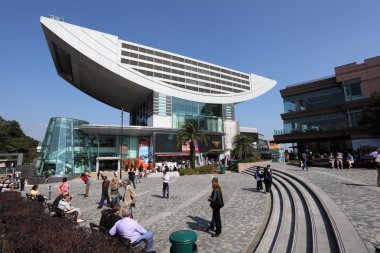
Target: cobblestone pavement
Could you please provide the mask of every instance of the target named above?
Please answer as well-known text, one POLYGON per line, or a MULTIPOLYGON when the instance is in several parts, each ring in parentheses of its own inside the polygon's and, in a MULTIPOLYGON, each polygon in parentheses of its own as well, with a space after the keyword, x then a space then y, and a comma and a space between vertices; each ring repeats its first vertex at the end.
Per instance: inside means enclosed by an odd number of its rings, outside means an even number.
MULTIPOLYGON (((272 163, 272 168, 280 169, 291 173, 316 185, 330 196, 336 203, 351 222, 357 231, 370 252, 375 252, 374 244, 380 243, 380 187, 376 187, 377 171, 368 169, 348 169, 340 170, 328 168, 323 168, 313 167, 307 171, 302 171, 300 167, 287 165, 279 163, 272 163)), ((263 166, 268 163, 258 163, 257 165, 263 166)))
MULTIPOLYGON (((190 229, 196 232, 198 236, 197 243, 199 251, 208 253, 221 252, 246 252, 261 222, 265 209, 266 201, 270 200, 269 195, 255 192, 255 184, 252 176, 228 172, 224 175, 205 175, 172 177, 170 184, 170 199, 162 199, 162 178, 151 178, 143 179, 136 186, 137 198, 136 209, 134 209, 134 216, 146 229, 154 232, 154 243, 156 252, 169 252, 170 246, 169 236, 171 232, 186 229, 190 229), (222 235, 217 238, 211 238, 211 234, 203 231, 207 227, 212 215, 212 210, 209 206, 208 197, 211 193, 211 180, 214 176, 218 177, 222 188, 225 205, 221 210, 222 224, 222 235)), ((89 222, 99 223, 101 210, 97 208, 97 203, 100 199, 101 189, 101 180, 93 179, 89 198, 84 198, 80 194, 84 194, 85 186, 79 178, 69 182, 70 186, 70 191, 73 196, 73 206, 81 208, 82 214, 81 218, 86 221, 81 226, 88 226, 89 222)), ((57 184, 40 185, 39 191, 48 197, 48 186, 51 185, 52 202, 57 195, 57 184)), ((31 186, 26 188, 27 193, 31 186)))

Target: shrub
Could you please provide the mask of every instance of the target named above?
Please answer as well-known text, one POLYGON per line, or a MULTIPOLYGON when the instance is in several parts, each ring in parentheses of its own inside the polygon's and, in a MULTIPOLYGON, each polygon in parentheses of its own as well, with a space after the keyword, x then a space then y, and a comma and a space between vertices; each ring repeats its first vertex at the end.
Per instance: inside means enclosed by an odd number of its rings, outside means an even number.
POLYGON ((185 175, 189 175, 206 174, 214 174, 219 172, 218 165, 214 164, 210 165, 208 165, 197 167, 194 169, 189 168, 185 169, 180 169, 179 172, 181 176, 185 175))
POLYGON ((24 253, 43 252, 66 253, 73 252, 105 252, 109 253, 114 252, 118 253, 122 252, 131 253, 128 249, 117 240, 101 233, 92 233, 88 228, 76 226, 76 225, 63 218, 50 217, 39 203, 27 200, 21 197, 20 192, 5 192, 0 194, 0 234, 3 239, 2 243, 2 250, 7 253, 10 252, 24 253))
POLYGON ((237 172, 238 170, 238 164, 241 163, 248 163, 257 162, 262 160, 261 158, 261 154, 259 153, 255 153, 252 157, 242 160, 237 161, 229 166, 227 169, 231 171, 237 172))

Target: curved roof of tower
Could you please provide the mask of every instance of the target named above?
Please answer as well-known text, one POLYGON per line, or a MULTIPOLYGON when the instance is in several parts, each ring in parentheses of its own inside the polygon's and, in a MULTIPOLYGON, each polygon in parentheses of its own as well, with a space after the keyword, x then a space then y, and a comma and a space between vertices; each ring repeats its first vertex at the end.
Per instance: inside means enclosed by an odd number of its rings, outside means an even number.
POLYGON ((238 103, 252 99, 263 94, 276 85, 276 81, 259 75, 245 73, 191 58, 146 46, 122 40, 116 36, 85 28, 51 18, 41 17, 40 21, 58 74, 67 81, 80 90, 96 99, 116 108, 123 109, 128 112, 141 103, 153 91, 180 98, 197 102, 221 104, 238 103))

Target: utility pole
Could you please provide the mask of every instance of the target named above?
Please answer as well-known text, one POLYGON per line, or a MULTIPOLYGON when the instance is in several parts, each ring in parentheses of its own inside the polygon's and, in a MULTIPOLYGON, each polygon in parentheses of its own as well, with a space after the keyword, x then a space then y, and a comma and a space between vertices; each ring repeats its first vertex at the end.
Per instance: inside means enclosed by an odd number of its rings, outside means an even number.
POLYGON ((121 114, 121 122, 120 139, 120 169, 119 167, 120 171, 120 181, 122 178, 122 156, 123 140, 123 109, 122 107, 121 114))

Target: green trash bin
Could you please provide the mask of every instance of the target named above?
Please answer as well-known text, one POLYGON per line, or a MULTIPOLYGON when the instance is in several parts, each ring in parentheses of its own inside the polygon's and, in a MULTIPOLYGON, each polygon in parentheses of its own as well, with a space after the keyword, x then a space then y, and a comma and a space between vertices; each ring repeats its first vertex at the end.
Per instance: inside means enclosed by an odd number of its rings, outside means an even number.
POLYGON ((225 174, 225 165, 221 164, 223 165, 220 165, 220 174, 225 174))
POLYGON ((197 239, 197 235, 194 231, 190 230, 179 230, 181 231, 176 231, 170 234, 169 238, 172 245, 170 249, 170 253, 198 253, 197 246, 195 243, 197 239))

